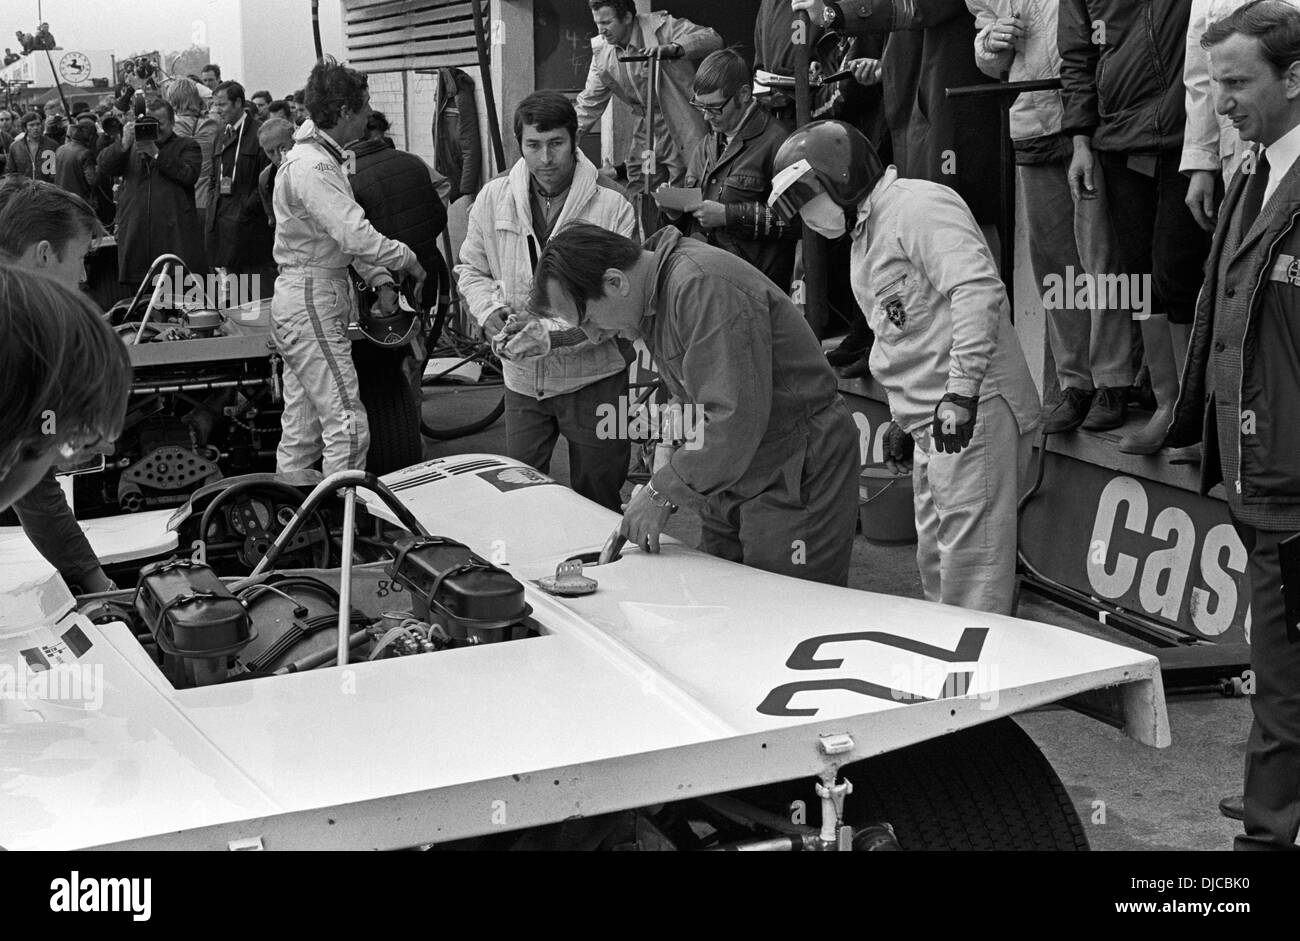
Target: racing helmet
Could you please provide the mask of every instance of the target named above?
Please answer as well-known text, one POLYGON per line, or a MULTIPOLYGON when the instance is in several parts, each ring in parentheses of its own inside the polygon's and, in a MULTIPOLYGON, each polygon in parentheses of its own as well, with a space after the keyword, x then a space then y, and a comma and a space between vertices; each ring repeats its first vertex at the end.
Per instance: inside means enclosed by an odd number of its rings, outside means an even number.
POLYGON ((877 153, 865 135, 854 127, 842 121, 826 120, 808 124, 791 134, 777 152, 773 165, 774 181, 769 204, 784 222, 792 221, 802 206, 821 192, 826 192, 839 206, 855 209, 883 175, 884 168, 877 153))

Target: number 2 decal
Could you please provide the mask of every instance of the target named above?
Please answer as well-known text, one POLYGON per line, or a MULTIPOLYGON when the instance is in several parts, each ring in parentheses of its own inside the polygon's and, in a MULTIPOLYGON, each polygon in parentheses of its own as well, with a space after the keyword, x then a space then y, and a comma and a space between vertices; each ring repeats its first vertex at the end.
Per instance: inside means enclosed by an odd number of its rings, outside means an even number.
MULTIPOLYGON (((956 648, 951 650, 886 632, 860 632, 824 635, 807 639, 799 643, 786 662, 786 666, 793 670, 832 670, 843 666, 843 659, 816 659, 822 645, 852 641, 865 641, 879 644, 948 663, 978 662, 988 633, 988 628, 968 628, 963 631, 956 648)), ((894 689, 864 680, 849 678, 805 679, 779 686, 769 692, 756 710, 761 714, 780 717, 815 716, 819 710, 815 708, 795 708, 790 704, 797 693, 838 689, 892 702, 914 703, 936 701, 931 698, 894 689)), ((950 672, 938 698, 965 695, 971 684, 973 672, 950 672)))

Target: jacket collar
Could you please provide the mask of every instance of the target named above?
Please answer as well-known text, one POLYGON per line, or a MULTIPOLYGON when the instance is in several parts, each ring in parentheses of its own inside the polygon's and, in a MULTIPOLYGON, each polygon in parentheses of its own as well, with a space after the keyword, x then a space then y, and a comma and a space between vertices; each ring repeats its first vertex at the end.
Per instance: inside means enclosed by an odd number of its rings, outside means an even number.
POLYGON ((732 160, 742 152, 749 141, 763 133, 770 119, 770 113, 757 102, 753 101, 744 116, 737 130, 729 136, 727 146, 718 157, 714 169, 732 160))
POLYGON ((341 166, 345 161, 343 148, 324 130, 317 128, 312 120, 308 119, 295 133, 293 137, 295 142, 314 142, 332 156, 341 166))
POLYGON ((659 297, 662 289, 669 259, 684 237, 681 231, 673 226, 667 226, 650 237, 643 245, 644 249, 654 254, 650 276, 650 289, 647 295, 647 305, 641 320, 654 317, 657 312, 659 297))
POLYGON ((881 204, 887 194, 899 177, 896 166, 890 165, 872 189, 859 205, 857 223, 852 233, 855 239, 864 233, 873 212, 878 212, 881 204))
POLYGON ((360 139, 349 144, 346 149, 352 152, 359 158, 392 149, 396 149, 395 143, 389 137, 381 141, 375 141, 367 139, 360 139))
MULTIPOLYGON (((1285 226, 1294 214, 1300 211, 1300 161, 1296 161, 1281 180, 1269 201, 1261 210, 1250 230, 1242 234, 1241 240, 1229 261, 1234 261, 1251 249, 1264 237, 1271 238, 1285 226)), ((1216 233, 1216 240, 1226 239, 1227 227, 1239 204, 1249 175, 1239 169, 1233 178, 1220 210, 1220 217, 1223 223, 1222 230, 1216 233)), ((1220 251, 1223 244, 1219 241, 1220 251)))
MULTIPOLYGON (((573 179, 565 204, 555 224, 554 231, 558 230, 584 208, 593 196, 598 186, 598 172, 595 166, 585 154, 578 150, 573 179)), ((532 212, 530 190, 532 179, 524 159, 520 158, 509 173, 509 184, 518 217, 531 232, 532 212)))

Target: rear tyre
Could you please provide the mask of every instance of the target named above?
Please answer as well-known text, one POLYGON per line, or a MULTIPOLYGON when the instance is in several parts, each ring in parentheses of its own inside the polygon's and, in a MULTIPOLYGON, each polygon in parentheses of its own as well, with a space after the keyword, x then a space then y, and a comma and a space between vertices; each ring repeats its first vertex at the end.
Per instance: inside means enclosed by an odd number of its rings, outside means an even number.
POLYGON ((381 476, 419 463, 423 458, 420 408, 414 392, 402 368, 403 355, 372 348, 363 348, 359 343, 354 349, 354 362, 357 369, 361 400, 367 411, 371 438, 366 465, 367 471, 381 476))

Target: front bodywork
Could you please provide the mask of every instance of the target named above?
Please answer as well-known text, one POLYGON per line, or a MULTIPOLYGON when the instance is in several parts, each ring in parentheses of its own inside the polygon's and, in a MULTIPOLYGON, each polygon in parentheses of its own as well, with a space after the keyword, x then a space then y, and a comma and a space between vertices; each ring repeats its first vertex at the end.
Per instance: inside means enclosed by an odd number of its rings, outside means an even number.
MULTIPOLYGON (((0 695, 0 844, 8 848, 143 847, 389 848, 456 839, 821 774, 830 768, 1089 691, 1115 689, 1126 733, 1152 746, 1168 744, 1168 727, 1157 661, 1150 656, 1047 625, 789 579, 717 560, 670 542, 658 558, 627 550, 619 562, 587 569, 601 584, 595 596, 561 600, 531 585, 567 557, 597 550, 619 519, 528 468, 489 456, 457 456, 391 475, 385 480, 431 531, 464 541, 523 580, 543 637, 192 690, 174 691, 124 626, 95 627, 75 612, 61 584, 24 565, 9 566, 0 623, 0 675, 29 675, 33 659, 64 660, 100 681, 96 695, 56 702, 0 695)), ((380 592, 398 593, 380 574, 380 592)))

